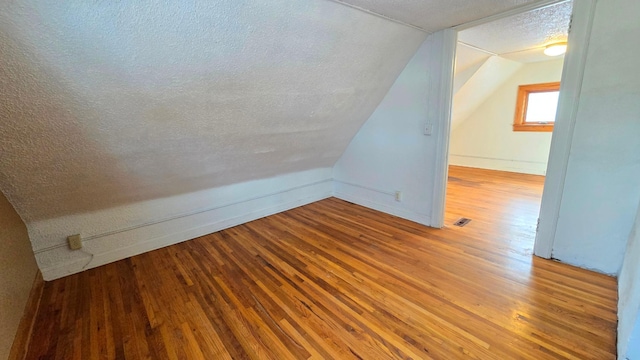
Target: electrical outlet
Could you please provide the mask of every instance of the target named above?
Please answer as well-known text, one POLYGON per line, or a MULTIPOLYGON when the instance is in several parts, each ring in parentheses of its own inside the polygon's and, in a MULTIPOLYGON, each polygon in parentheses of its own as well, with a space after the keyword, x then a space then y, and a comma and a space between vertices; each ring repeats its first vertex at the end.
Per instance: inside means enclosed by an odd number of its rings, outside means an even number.
POLYGON ((400 191, 396 191, 395 194, 395 200, 399 202, 402 201, 402 192, 400 191))
POLYGON ((67 238, 70 250, 77 250, 82 248, 82 240, 80 234, 75 234, 77 235, 72 235, 67 238))
POLYGON ((424 131, 424 135, 431 136, 433 131, 433 124, 430 122, 429 122, 425 124, 424 131))

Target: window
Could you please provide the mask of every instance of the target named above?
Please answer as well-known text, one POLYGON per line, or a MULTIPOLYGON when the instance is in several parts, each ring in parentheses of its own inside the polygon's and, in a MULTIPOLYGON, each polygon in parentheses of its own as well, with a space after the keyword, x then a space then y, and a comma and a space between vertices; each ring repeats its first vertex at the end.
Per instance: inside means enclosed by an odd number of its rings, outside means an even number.
POLYGON ((551 132, 554 125, 558 101, 560 82, 554 82, 550 83, 545 83, 519 86, 513 130, 516 131, 530 131, 551 132))

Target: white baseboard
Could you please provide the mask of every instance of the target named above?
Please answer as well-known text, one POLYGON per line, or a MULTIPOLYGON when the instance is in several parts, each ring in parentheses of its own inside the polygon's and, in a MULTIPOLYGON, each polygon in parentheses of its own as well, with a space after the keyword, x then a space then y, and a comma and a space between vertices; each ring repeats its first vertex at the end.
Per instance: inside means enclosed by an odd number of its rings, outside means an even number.
POLYGON ((157 220, 123 226, 113 220, 112 215, 126 210, 128 217, 152 208, 169 208, 175 204, 188 204, 198 197, 207 195, 216 200, 221 193, 243 193, 238 189, 249 190, 251 186, 239 184, 230 189, 213 189, 214 196, 207 192, 198 195, 188 194, 162 201, 165 206, 143 203, 124 210, 112 209, 103 213, 82 215, 77 218, 61 218, 33 227, 33 234, 47 234, 52 240, 48 245, 43 241, 48 239, 41 236, 41 246, 34 251, 45 281, 52 280, 192 239, 333 196, 366 207, 425 225, 430 225, 431 217, 407 209, 411 202, 396 202, 392 192, 337 181, 326 177, 326 171, 320 170, 260 181, 259 191, 253 193, 251 197, 235 202, 231 201, 214 207, 165 218, 155 216, 157 220), (101 229, 93 233, 84 229, 83 249, 76 251, 69 250, 60 234, 78 231, 74 226, 87 223, 101 229))
POLYGON ((535 175, 546 175, 547 163, 543 162, 523 161, 471 156, 466 155, 450 154, 449 157, 449 164, 454 165, 477 168, 512 172, 523 173, 535 175))
MULTIPOLYGON (((52 280, 160 248, 175 244, 274 214, 330 197, 332 193, 332 180, 328 180, 284 191, 264 197, 236 203, 191 215, 168 220, 94 238, 86 244, 80 257, 69 257, 70 251, 65 247, 57 247, 37 254, 37 256, 57 259, 61 259, 60 263, 54 266, 41 269, 44 279, 52 280)), ((70 252, 75 255, 79 252, 70 252)))
POLYGON ((394 195, 388 192, 371 188, 343 182, 334 179, 334 187, 333 196, 340 199, 347 201, 375 210, 403 218, 420 224, 429 226, 431 222, 430 217, 426 215, 417 213, 398 206, 399 203, 395 202, 394 195))

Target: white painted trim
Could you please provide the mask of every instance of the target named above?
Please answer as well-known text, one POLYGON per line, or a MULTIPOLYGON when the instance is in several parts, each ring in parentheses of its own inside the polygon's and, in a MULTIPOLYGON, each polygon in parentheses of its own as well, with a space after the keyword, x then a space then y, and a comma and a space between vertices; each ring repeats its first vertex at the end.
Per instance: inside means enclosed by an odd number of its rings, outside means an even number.
POLYGON ((458 40, 457 44, 461 45, 474 50, 486 53, 487 54, 493 56, 499 56, 499 54, 489 51, 473 45, 466 43, 462 41, 458 40))
POLYGON ((568 41, 569 46, 565 58, 557 114, 552 139, 547 171, 541 205, 539 225, 534 247, 534 255, 545 258, 551 258, 565 182, 580 96, 595 9, 597 0, 574 1, 571 29, 568 41))
POLYGON ((376 192, 378 193, 395 197, 395 193, 394 192, 382 190, 362 185, 344 181, 334 179, 334 182, 337 183, 351 186, 376 192))
MULTIPOLYGON (((437 124, 435 133, 436 149, 436 158, 431 213, 431 221, 430 226, 441 229, 444 225, 444 219, 448 170, 448 162, 449 142, 451 127, 451 111, 453 96, 453 83, 457 38, 457 31, 452 29, 442 30, 440 42, 441 57, 437 60, 440 71, 434 74, 431 80, 437 86, 431 86, 430 90, 428 108, 438 110, 431 113, 427 121, 433 124, 437 124)), ((431 36, 441 34, 437 33, 431 36)))
MULTIPOLYGON (((275 193, 227 205, 223 208, 218 207, 207 211, 202 211, 187 215, 111 233, 100 236, 101 241, 95 243, 101 247, 111 243, 115 244, 125 239, 130 245, 123 247, 115 247, 99 252, 92 252, 92 243, 85 244, 83 251, 88 256, 64 262, 60 265, 41 269, 44 279, 48 281, 83 271, 143 253, 192 239, 231 227, 327 198, 332 196, 332 180, 323 181, 296 187, 275 193), (264 205, 273 203, 277 205, 264 205)), ((58 247, 54 247, 40 255, 63 258, 69 249, 58 247)))
POLYGON ((545 175, 547 167, 547 163, 545 162, 532 161, 508 159, 494 158, 478 156, 462 155, 450 153, 449 158, 449 164, 458 166, 494 170, 521 173, 536 175, 545 175))
POLYGON ((526 13, 532 11, 541 9, 565 2, 572 1, 570 0, 543 0, 535 2, 528 3, 524 5, 517 7, 511 9, 503 12, 483 18, 458 25, 452 28, 457 31, 465 30, 470 28, 488 23, 494 21, 499 20, 515 15, 526 13))
MULTIPOLYGON (((252 197, 223 204, 176 215, 170 217, 154 220, 120 229, 113 230, 105 233, 84 237, 82 239, 83 244, 86 244, 94 240, 114 235, 131 231, 136 229, 158 224, 182 218, 189 217, 203 213, 230 207, 244 203, 248 203, 252 201, 271 197, 295 190, 305 188, 324 183, 331 182, 332 178, 322 180, 289 188, 284 191, 279 191, 252 197)), ((64 242, 47 247, 33 250, 35 255, 58 248, 67 248, 68 244, 65 242, 64 242)))
POLYGON ((428 34, 432 33, 431 32, 421 27, 384 15, 352 4, 339 0, 327 0, 362 12, 396 23, 428 34))
POLYGON ((392 215, 424 225, 427 225, 431 223, 431 219, 428 215, 416 213, 411 211, 390 206, 373 201, 366 197, 363 197, 358 195, 335 191, 333 196, 339 199, 354 203, 358 205, 392 215))

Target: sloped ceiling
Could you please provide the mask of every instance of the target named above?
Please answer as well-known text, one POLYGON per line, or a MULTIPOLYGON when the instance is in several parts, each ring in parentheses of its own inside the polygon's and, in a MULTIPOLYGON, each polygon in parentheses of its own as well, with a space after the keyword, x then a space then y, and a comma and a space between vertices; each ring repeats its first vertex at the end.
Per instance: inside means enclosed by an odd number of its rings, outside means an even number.
POLYGON ((510 77, 523 66, 523 64, 497 56, 492 56, 487 59, 468 80, 460 88, 454 95, 452 109, 451 131, 453 131, 461 124, 492 94, 510 77))
POLYGON ((149 0, 130 2, 101 2, 87 1, 45 2, 33 0, 4 2, 0 9, 0 150, 0 187, 26 221, 98 209, 313 168, 333 166, 363 122, 367 119, 427 34, 329 1, 220 1, 158 2, 149 0))
POLYGON ((453 94, 455 95, 466 82, 470 80, 473 76, 487 60, 491 55, 487 54, 486 52, 477 50, 464 45, 462 43, 458 42, 456 49, 456 55, 454 71, 454 75, 453 94))
POLYGON ((568 31, 573 5, 572 0, 559 3, 487 23, 459 32, 458 40, 463 43, 468 44, 511 60, 522 62, 531 62, 557 60, 543 54, 544 47, 549 44, 560 41, 567 41, 568 31))
MULTIPOLYGON (((332 1, 250 0, 188 1, 164 2, 149 0, 126 2, 13 0, 0 3, 0 188, 26 222, 85 212, 308 169, 333 166, 361 125, 366 121, 424 38, 426 33, 332 1)), ((367 1, 378 12, 418 25, 431 31, 491 14, 529 1, 521 0, 430 1, 367 1)))

